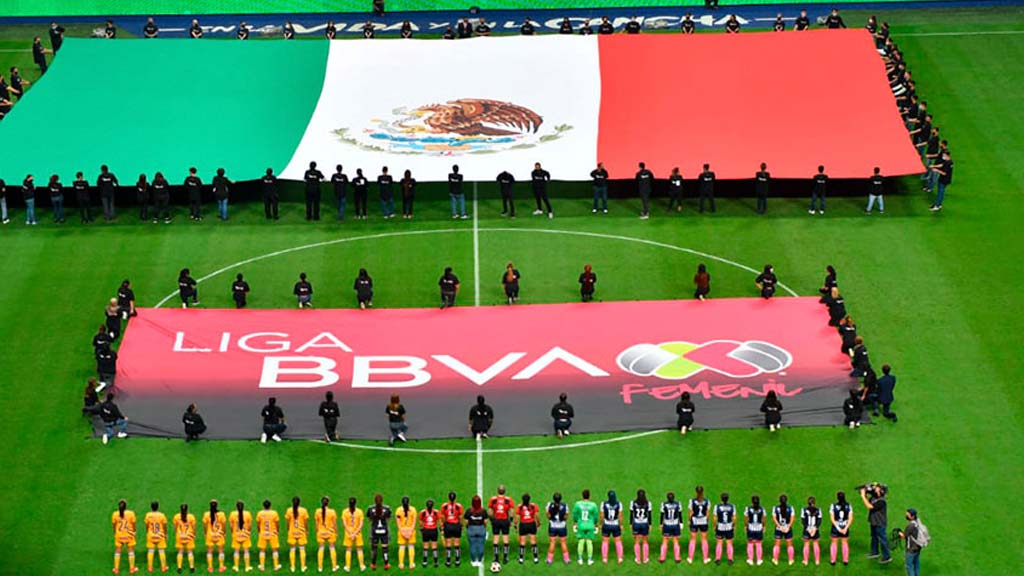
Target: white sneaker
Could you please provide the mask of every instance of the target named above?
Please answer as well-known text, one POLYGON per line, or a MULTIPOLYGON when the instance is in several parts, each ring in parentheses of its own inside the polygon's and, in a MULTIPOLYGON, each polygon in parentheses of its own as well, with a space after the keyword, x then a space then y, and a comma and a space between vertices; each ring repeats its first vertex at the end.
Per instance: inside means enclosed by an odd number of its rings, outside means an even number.
POLYGON ((646 220, 649 219, 649 215, 645 214, 641 214, 639 218, 642 220, 646 220))
POLYGON ((596 214, 598 212, 597 209, 592 209, 592 213, 596 214))
POLYGON ((117 435, 118 438, 123 439, 128 437, 128 434, 125 432, 119 432, 117 435))
POLYGON ((102 442, 105 446, 108 443, 109 439, 109 438, 107 434, 103 434, 102 438, 102 442))
POLYGON ((403 442, 406 442, 407 440, 404 434, 405 433, 400 433, 396 436, 403 442))
POLYGON ((468 215, 466 214, 462 214, 461 217, 461 219, 468 219, 468 215))
POLYGON ((538 209, 532 212, 533 215, 539 215, 543 214, 543 211, 538 209))
POLYGON ((578 559, 578 564, 581 565, 585 564, 584 563, 584 560, 581 558, 578 559))
POLYGON ((260 438, 260 442, 264 444, 267 442, 268 437, 266 433, 262 433, 260 438))
POLYGON ((809 209, 808 212, 809 214, 814 215, 816 213, 814 209, 809 209))
POLYGON ((593 559, 588 559, 587 561, 587 565, 593 565, 594 563, 593 559))
POLYGON ((554 216, 552 212, 549 212, 547 215, 549 219, 553 219, 554 216))
POLYGON ((281 442, 282 440, 280 436, 276 434, 272 436, 272 439, 276 442, 281 442))
POLYGON ((108 383, 100 381, 95 390, 96 390, 97 394, 98 394, 107 387, 108 383))
POLYGON ((746 561, 747 564, 751 566, 755 565, 753 559, 748 558, 746 561))
POLYGON ((604 209, 603 212, 605 214, 607 214, 608 213, 608 209, 604 209))

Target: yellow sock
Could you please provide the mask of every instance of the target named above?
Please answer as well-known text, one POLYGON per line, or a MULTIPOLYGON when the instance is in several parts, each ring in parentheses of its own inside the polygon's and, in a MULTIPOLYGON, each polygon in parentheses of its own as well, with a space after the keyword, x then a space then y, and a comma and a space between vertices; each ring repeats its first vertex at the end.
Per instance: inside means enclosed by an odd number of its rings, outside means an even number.
POLYGON ((182 569, 183 565, 183 554, 179 551, 176 557, 176 564, 178 569, 182 569))
POLYGON ((249 551, 248 550, 244 552, 244 558, 245 568, 247 571, 251 569, 251 556, 249 551))
POLYGON ((147 553, 147 565, 148 571, 152 572, 153 568, 154 555, 154 551, 152 550, 148 550, 147 553))
POLYGON ((324 547, 320 545, 317 552, 317 557, 318 568, 321 572, 323 568, 324 552, 324 547))
POLYGON ((213 553, 208 551, 207 556, 207 565, 208 569, 212 570, 214 565, 213 562, 213 553))
POLYGON ((233 565, 236 570, 240 568, 240 555, 239 551, 235 551, 233 554, 233 565))
POLYGON ((259 566, 260 570, 264 570, 265 568, 265 551, 260 550, 259 555, 259 566))
POLYGON ((161 569, 164 570, 167 568, 166 551, 162 549, 158 551, 160 561, 161 569))
POLYGON ((331 561, 332 569, 336 569, 338 565, 337 560, 337 554, 336 549, 332 546, 330 549, 330 557, 331 561))
POLYGON ((279 552, 275 549, 272 554, 275 568, 279 567, 280 566, 279 557, 279 552))
POLYGON ((405 551, 405 546, 399 546, 398 551, 398 564, 400 568, 404 567, 405 551))
POLYGON ((114 555, 114 572, 119 571, 121 556, 120 552, 116 552, 114 555))
POLYGON ((218 557, 219 561, 219 565, 222 570, 225 569, 225 555, 223 551, 220 551, 218 557))
POLYGON ((129 570, 132 571, 135 569, 135 556, 134 552, 129 552, 128 557, 129 566, 129 570))
POLYGON ((351 549, 346 549, 345 554, 345 565, 346 569, 352 568, 351 567, 352 553, 351 549))
POLYGON ((292 547, 289 553, 290 567, 293 572, 296 566, 296 549, 292 547))
POLYGON ((300 565, 302 569, 305 569, 307 564, 306 561, 306 550, 307 549, 303 548, 299 550, 300 561, 300 565))
POLYGON ((364 557, 364 553, 362 549, 357 550, 358 561, 361 568, 365 566, 364 557))
POLYGON ((195 558, 194 553, 190 551, 188 554, 188 560, 190 570, 195 568, 195 558))

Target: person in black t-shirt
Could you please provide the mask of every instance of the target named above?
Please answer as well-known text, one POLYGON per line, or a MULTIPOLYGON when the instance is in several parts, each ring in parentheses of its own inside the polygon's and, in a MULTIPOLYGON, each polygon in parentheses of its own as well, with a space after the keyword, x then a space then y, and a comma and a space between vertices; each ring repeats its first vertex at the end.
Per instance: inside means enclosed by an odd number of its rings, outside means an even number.
POLYGON ((801 10, 799 15, 796 19, 794 23, 794 30, 799 31, 804 31, 810 29, 810 20, 807 14, 807 10, 801 10))
POLYGON ((265 444, 269 436, 278 443, 282 440, 280 436, 287 428, 283 411, 278 405, 275 397, 270 397, 267 404, 261 409, 261 416, 263 420, 263 430, 260 441, 265 444))
POLYGON ((317 168, 316 162, 312 161, 309 165, 309 169, 304 173, 305 189, 306 217, 307 221, 311 220, 318 221, 320 218, 320 184, 324 179, 324 175, 317 168))
POLYGON ((302 272, 299 276, 299 281, 293 286, 293 293, 297 298, 298 305, 299 309, 312 308, 312 298, 313 290, 311 284, 308 282, 306 273, 302 272))
POLYGON ((362 26, 362 34, 364 39, 371 39, 375 38, 375 27, 373 23, 369 20, 362 26))
POLYGON ((440 288, 441 298, 441 309, 454 306, 456 296, 460 287, 460 283, 458 278, 453 272, 451 267, 446 267, 442 276, 439 280, 438 284, 440 288))
POLYGON ((570 428, 571 428, 573 419, 575 415, 573 406, 567 402, 567 393, 561 393, 559 397, 559 402, 552 407, 551 414, 554 429, 558 437, 562 438, 571 434, 570 428))
POLYGON ((937 190, 935 202, 930 209, 932 211, 941 211, 947 186, 952 185, 954 164, 948 149, 942 153, 941 160, 937 168, 932 168, 937 175, 937 190))
POLYGON ((261 179, 261 191, 263 200, 266 220, 278 220, 278 215, 279 199, 277 184, 277 180, 272 168, 267 168, 265 174, 261 179))
POLYGON ((884 179, 881 175, 879 166, 873 169, 873 174, 869 180, 868 202, 865 213, 870 214, 876 200, 878 201, 879 209, 879 214, 884 214, 884 179))
POLYGON ((117 352, 108 346, 104 348, 97 348, 94 350, 97 367, 98 378, 102 388, 113 388, 115 385, 115 381, 117 369, 117 361, 118 357, 117 352))
POLYGON ((498 174, 497 181, 502 201, 502 209, 501 216, 508 216, 513 220, 515 217, 515 209, 513 197, 513 189, 515 182, 514 176, 506 170, 498 174))
POLYGON ((735 15, 730 15, 725 25, 725 29, 726 33, 730 34, 734 34, 740 32, 740 23, 735 15))
POLYGON ((360 268, 357 277, 354 282, 353 288, 357 295, 357 302, 360 308, 365 309, 373 306, 373 281, 365 268, 360 268))
POLYGON ((343 221, 347 200, 347 189, 349 181, 348 176, 344 174, 342 164, 337 164, 335 173, 331 175, 331 182, 337 205, 337 221, 343 221))
MULTIPOLYGON (((100 406, 99 414, 104 425, 104 433, 102 437, 103 444, 107 444, 111 436, 114 435, 116 427, 118 438, 127 438, 127 419, 122 413, 119 408, 114 402, 114 394, 108 392, 103 403, 100 406)), ((117 354, 111 351, 111 354, 117 354)))
POLYGON ((451 40, 456 38, 455 32, 450 24, 445 27, 447 28, 442 35, 442 39, 451 40))
POLYGON ((388 173, 388 169, 385 165, 382 169, 382 174, 378 176, 377 181, 379 188, 379 197, 383 219, 390 219, 394 217, 393 177, 388 173))
POLYGON ((325 32, 325 38, 329 40, 335 39, 337 34, 337 28, 335 22, 332 20, 328 20, 326 25, 325 32))
POLYGON ((462 188, 464 177, 459 171, 459 165, 452 165, 452 171, 448 176, 451 215, 454 220, 459 218, 468 219, 465 206, 465 196, 462 188))
POLYGON ((595 289, 595 285, 597 281, 597 275, 592 271, 592 267, 590 264, 586 264, 583 271, 578 278, 578 283, 580 284, 581 300, 584 302, 588 302, 592 300, 595 289))
POLYGON ((564 17, 561 22, 559 28, 558 33, 564 35, 572 34, 573 32, 572 26, 570 21, 568 17, 564 17))
POLYGON ((825 212, 825 206, 827 186, 829 178, 825 171, 825 167, 819 164, 817 173, 813 178, 811 201, 808 213, 812 215, 816 213, 822 216, 825 212))
POLYGON ((594 32, 591 26, 590 19, 586 19, 582 26, 580 27, 579 32, 580 35, 592 35, 594 32))
POLYGON ((704 210, 705 200, 708 200, 710 205, 710 212, 714 213, 716 210, 715 205, 714 192, 715 174, 710 169, 710 165, 706 163, 703 166, 703 170, 698 177, 699 201, 699 212, 703 214, 704 210))
POLYGON ((193 306, 199 305, 197 287, 197 282, 191 276, 189 268, 183 268, 179 273, 177 283, 179 291, 179 295, 182 302, 182 308, 187 308, 190 299, 193 306))
POLYGON ((200 221, 203 219, 201 211, 201 205, 202 183, 201 179, 197 175, 197 169, 194 167, 189 167, 189 175, 184 182, 184 186, 188 192, 190 211, 190 219, 194 221, 200 221))
POLYGON ((135 295, 131 287, 129 279, 124 279, 117 291, 117 304, 120 317, 124 320, 137 315, 135 308, 135 295))
POLYGON ((36 225, 37 221, 35 215, 35 191, 34 178, 32 174, 28 174, 23 181, 22 188, 22 196, 26 206, 26 225, 36 225))
POLYGON ((12 66, 9 71, 10 73, 10 84, 8 91, 14 95, 19 101, 24 95, 24 91, 31 82, 25 80, 20 76, 20 72, 17 66, 12 66))
POLYGON ((189 405, 183 415, 182 420, 186 437, 186 442, 197 441, 200 435, 206 431, 207 427, 201 415, 199 414, 197 405, 194 403, 189 405))
POLYGON ((239 40, 248 40, 250 35, 249 27, 245 21, 241 21, 236 34, 236 38, 239 40))
POLYGON ((755 280, 755 283, 760 292, 762 298, 769 299, 774 296, 777 283, 777 279, 772 265, 766 264, 761 274, 759 274, 755 280))
POLYGON ((356 175, 351 181, 353 191, 356 213, 356 219, 367 219, 368 190, 368 181, 363 174, 362 169, 356 169, 356 175))
POLYGON ((609 20, 607 16, 602 16, 601 21, 598 27, 598 34, 606 35, 614 33, 614 27, 609 20))
POLYGON ((639 169, 635 176, 638 192, 640 196, 642 208, 640 218, 645 220, 649 218, 649 202, 654 180, 654 174, 648 169, 643 161, 638 164, 639 169))
POLYGON ((400 37, 404 39, 408 39, 413 37, 413 30, 411 22, 409 20, 405 20, 402 24, 400 31, 400 37))
POLYGON ((149 207, 151 199, 151 194, 150 185, 145 174, 140 174, 136 184, 136 196, 139 209, 139 217, 140 221, 147 221, 149 218, 149 207))
POLYGON ((682 200, 683 178, 678 167, 673 167, 668 181, 669 187, 669 195, 670 201, 668 207, 670 213, 674 206, 677 212, 681 212, 683 207, 682 200))
POLYGON ((336 430, 340 416, 340 408, 338 404, 334 399, 333 392, 327 391, 325 394, 325 400, 321 402, 318 411, 318 415, 323 418, 325 430, 325 441, 329 443, 338 439, 336 430))
POLYGON ((760 410, 764 415, 766 427, 772 432, 781 428, 781 414, 783 407, 777 396, 776 391, 770 390, 761 405, 760 410))
POLYGON ((677 420, 677 427, 682 435, 684 435, 693 428, 695 407, 691 399, 689 392, 683 392, 676 406, 677 420))
POLYGON ((143 28, 143 37, 147 39, 157 38, 159 34, 159 29, 155 22, 153 17, 148 17, 146 23, 143 28))
POLYGON ((695 31, 695 23, 693 19, 691 13, 687 13, 684 17, 681 23, 681 32, 684 34, 693 34, 695 31))
POLYGON ((0 223, 7 224, 10 222, 7 205, 6 188, 6 182, 0 177, 0 223))
MULTIPOLYGON (((44 74, 47 70, 46 54, 53 54, 53 50, 45 48, 42 44, 40 37, 36 36, 33 41, 32 49, 33 59, 34 63, 38 65, 40 69, 40 74, 44 74)), ((57 45, 59 46, 59 41, 57 45)))
POLYGON ((825 22, 826 28, 831 29, 835 29, 846 28, 846 25, 839 13, 838 8, 833 8, 830 14, 826 17, 825 22))
POLYGON ((526 36, 535 35, 535 27, 528 16, 523 22, 520 28, 520 34, 526 36))
POLYGON ((480 18, 477 25, 474 29, 474 34, 477 36, 490 36, 491 29, 484 18, 480 18))
POLYGON ((534 164, 534 169, 531 173, 533 192, 536 204, 536 209, 532 214, 539 215, 545 214, 542 208, 542 202, 547 211, 548 219, 553 218, 553 213, 549 199, 547 189, 547 184, 550 180, 550 173, 542 168, 541 164, 538 162, 534 164))
POLYGON ((509 262, 506 267, 501 280, 507 300, 509 305, 518 302, 519 294, 519 284, 521 276, 519 270, 515 268, 513 263, 509 262))
MULTIPOLYGON (((88 223, 93 221, 91 214, 91 203, 89 193, 89 183, 85 180, 82 172, 77 172, 75 180, 72 185, 75 190, 77 203, 80 211, 81 223, 88 223)), ((6 210, 3 219, 5 224, 7 222, 6 210)), ((1 188, 3 183, 0 183, 1 188)))
POLYGON ((785 30, 785 23, 781 13, 777 14, 777 15, 772 27, 773 31, 777 32, 781 32, 785 30))
POLYGON ((154 176, 151 186, 151 198, 154 205, 153 218, 153 223, 157 223, 162 217, 164 224, 169 224, 171 220, 169 205, 170 201, 170 186, 161 172, 157 172, 154 176))
POLYGON ((196 19, 193 19, 190 26, 189 30, 189 34, 190 38, 195 39, 199 39, 203 37, 203 30, 196 19))
POLYGON ((625 26, 623 31, 627 34, 638 34, 642 31, 642 26, 638 20, 636 16, 632 16, 625 26))
POLYGON ((242 273, 238 273, 236 276, 236 280, 232 283, 232 297, 235 303, 237 309, 245 308, 247 304, 247 296, 250 291, 250 285, 245 281, 242 273))
POLYGON ((457 35, 459 39, 464 39, 472 37, 473 29, 472 25, 469 21, 468 18, 464 18, 458 22, 456 29, 457 35))
POLYGON ((54 223, 65 223, 64 202, 64 188, 59 180, 58 175, 54 174, 50 178, 48 186, 49 194, 53 210, 54 223))
POLYGON ((494 418, 494 410, 486 403, 483 395, 478 395, 475 403, 471 408, 469 412, 469 432, 478 439, 488 438, 488 434, 493 424, 494 418))
POLYGON ((408 429, 406 422, 406 410, 404 406, 400 401, 399 395, 393 394, 390 398, 385 411, 388 417, 389 428, 390 432, 389 445, 393 445, 396 440, 407 442, 405 434, 408 429))
POLYGON ((225 175, 225 170, 222 168, 218 168, 212 182, 212 187, 218 207, 218 217, 223 221, 228 221, 228 216, 229 188, 232 183, 225 175))
POLYGON ((760 169, 755 175, 756 211, 760 214, 765 214, 767 207, 767 200, 769 192, 771 178, 770 174, 767 170, 766 163, 760 163, 760 169))
POLYGON ((598 213, 599 206, 604 213, 608 213, 608 172, 604 167, 603 163, 599 162, 596 168, 589 174, 592 179, 593 197, 593 202, 592 213, 598 213))
POLYGON ((417 180, 412 177, 411 170, 406 169, 399 183, 402 199, 403 219, 413 219, 413 210, 417 180))
POLYGON ((107 20, 105 25, 104 32, 104 39, 116 39, 117 30, 112 20, 107 20))
POLYGON ((111 173, 106 165, 101 165, 101 173, 97 179, 97 186, 100 190, 101 199, 105 220, 109 222, 116 219, 115 202, 115 190, 119 183, 115 175, 111 173))
POLYGON ((66 29, 56 22, 51 22, 49 30, 49 36, 51 44, 52 53, 55 54, 60 48, 63 42, 66 29))

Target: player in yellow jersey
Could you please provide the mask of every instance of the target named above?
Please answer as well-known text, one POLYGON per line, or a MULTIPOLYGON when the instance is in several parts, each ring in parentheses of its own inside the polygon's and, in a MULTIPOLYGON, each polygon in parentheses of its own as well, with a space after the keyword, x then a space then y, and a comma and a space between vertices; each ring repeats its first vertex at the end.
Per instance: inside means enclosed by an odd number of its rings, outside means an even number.
POLYGON ((182 504, 180 508, 180 514, 175 514, 173 520, 175 531, 175 546, 177 550, 177 570, 179 574, 182 572, 183 558, 183 554, 187 552, 188 561, 190 572, 194 574, 195 568, 195 561, 194 554, 196 534, 196 520, 195 515, 188 513, 188 504, 182 504))
POLYGON ((117 509, 112 515, 112 522, 115 548, 113 574, 119 573, 122 550, 127 550, 129 566, 129 571, 132 575, 138 571, 135 565, 136 527, 136 517, 134 512, 127 509, 127 504, 125 500, 120 500, 117 509))
POLYGON ((167 517, 161 512, 159 512, 159 504, 156 500, 151 503, 151 511, 145 515, 144 520, 147 532, 147 562, 148 572, 153 572, 154 564, 154 556, 158 551, 162 573, 167 571, 166 553, 167 541, 167 517))
POLYGON ((215 548, 218 554, 219 566, 219 572, 226 572, 224 547, 226 538, 227 519, 225 514, 218 510, 218 504, 217 500, 210 500, 209 511, 203 513, 203 521, 205 537, 207 569, 210 574, 214 571, 213 555, 215 548))
POLYGON ((292 506, 287 509, 285 517, 288 528, 287 540, 290 547, 289 555, 291 572, 294 572, 296 567, 296 552, 298 548, 301 569, 304 573, 307 569, 306 556, 307 535, 309 514, 307 510, 300 506, 300 498, 296 495, 292 500, 292 506))
POLYGON ((252 517, 251 512, 245 510, 243 501, 236 501, 236 510, 231 512, 229 522, 232 532, 233 566, 233 571, 238 572, 240 569, 240 552, 244 557, 245 572, 251 571, 251 566, 250 551, 252 543, 251 539, 252 525, 252 517))
POLYGON ((337 571, 339 568, 337 561, 337 554, 335 546, 337 538, 337 515, 335 510, 328 507, 329 501, 329 497, 325 496, 321 498, 321 506, 314 513, 317 534, 318 552, 317 558, 319 571, 323 571, 325 547, 329 548, 332 571, 337 571))
POLYGON ((399 506, 395 513, 396 521, 398 529, 397 537, 398 555, 398 566, 400 570, 404 569, 404 559, 406 551, 408 552, 409 564, 410 569, 414 569, 416 565, 415 549, 416 537, 417 512, 415 507, 410 506, 410 500, 408 496, 404 496, 401 501, 401 506, 399 506))
POLYGON ((265 570, 266 550, 268 546, 272 551, 273 565, 273 570, 279 570, 281 567, 279 560, 279 516, 277 512, 271 509, 271 502, 268 500, 263 500, 263 509, 257 513, 256 519, 258 534, 257 544, 259 551, 259 568, 261 571, 265 570))
POLYGON ((344 530, 343 544, 345 548, 345 572, 350 571, 353 547, 357 553, 360 570, 364 572, 366 568, 364 560, 363 541, 362 531, 365 517, 364 512, 356 506, 356 498, 349 497, 348 507, 343 510, 342 515, 342 522, 344 530))

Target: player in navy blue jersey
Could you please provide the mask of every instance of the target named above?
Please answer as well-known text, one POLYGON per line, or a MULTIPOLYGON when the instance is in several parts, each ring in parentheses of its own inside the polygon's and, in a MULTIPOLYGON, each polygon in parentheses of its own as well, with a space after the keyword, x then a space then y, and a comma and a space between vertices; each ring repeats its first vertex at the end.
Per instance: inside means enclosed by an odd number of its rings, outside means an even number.
POLYGON ((611 490, 608 493, 608 499, 601 504, 601 519, 602 523, 601 528, 602 539, 601 546, 601 558, 603 563, 607 563, 609 550, 609 540, 614 540, 617 559, 619 564, 623 564, 623 547, 621 535, 622 504, 617 498, 615 491, 611 490))
POLYGON ((548 530, 550 543, 547 558, 547 563, 552 565, 556 544, 560 542, 564 564, 570 564, 570 558, 566 540, 567 534, 567 528, 568 506, 562 500, 562 495, 556 491, 546 508, 546 512, 548 520, 548 530))
POLYGON ((837 545, 841 543, 843 565, 847 565, 849 560, 849 543, 848 545, 849 532, 853 519, 853 513, 852 506, 848 503, 844 492, 841 491, 837 493, 837 501, 831 505, 830 510, 831 533, 830 556, 830 562, 834 567, 837 557, 837 545))
POLYGON ((811 546, 813 548, 815 565, 820 565, 820 547, 819 543, 820 535, 820 529, 822 521, 822 510, 816 506, 815 497, 808 497, 807 506, 802 509, 801 514, 801 520, 803 527, 802 537, 804 542, 803 549, 803 564, 808 566, 811 546))
POLYGON ((766 515, 765 509, 761 506, 759 496, 754 494, 751 499, 751 504, 744 509, 744 519, 747 543, 746 547, 747 557, 747 564, 753 566, 754 564, 761 565, 763 562, 763 545, 762 545, 766 515))
POLYGON ((648 543, 651 517, 651 505, 646 496, 645 490, 639 489, 635 500, 630 503, 630 519, 631 529, 634 539, 634 559, 637 564, 643 563, 646 564, 649 560, 649 541, 648 543))
POLYGON ((667 556, 667 552, 669 541, 672 540, 674 557, 677 563, 681 562, 681 553, 679 539, 681 532, 682 504, 677 501, 673 492, 668 492, 666 496, 667 501, 662 504, 660 511, 660 520, 662 532, 662 540, 659 558, 659 562, 665 562, 667 556))
POLYGON ((733 544, 736 509, 734 505, 729 502, 729 497, 728 493, 722 493, 721 498, 721 503, 715 506, 713 512, 715 519, 715 537, 716 541, 715 554, 715 560, 716 564, 720 564, 722 556, 723 540, 725 543, 727 560, 730 565, 734 563, 734 549, 733 544))
POLYGON ((707 538, 708 526, 708 516, 710 509, 710 503, 704 496, 704 486, 697 485, 695 497, 690 499, 688 507, 688 519, 690 536, 687 561, 692 564, 698 538, 698 533, 701 543, 702 557, 705 564, 710 563, 709 546, 707 538))
POLYGON ((787 495, 783 494, 779 498, 779 503, 772 510, 772 517, 775 528, 775 540, 772 552, 772 563, 778 566, 778 562, 782 541, 786 542, 788 561, 791 566, 794 562, 793 532, 794 514, 794 508, 788 504, 787 495))

